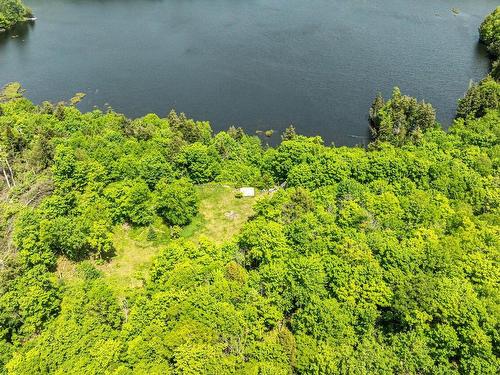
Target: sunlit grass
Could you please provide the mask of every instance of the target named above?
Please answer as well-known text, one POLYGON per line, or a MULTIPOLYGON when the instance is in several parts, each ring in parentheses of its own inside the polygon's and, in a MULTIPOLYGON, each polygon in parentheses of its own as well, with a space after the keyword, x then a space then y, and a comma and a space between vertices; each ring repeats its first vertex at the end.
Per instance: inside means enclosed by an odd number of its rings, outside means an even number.
POLYGON ((258 194, 256 197, 235 198, 236 190, 232 187, 227 185, 213 184, 205 184, 197 187, 200 198, 199 214, 194 219, 191 224, 185 227, 181 233, 181 237, 189 239, 195 242, 201 237, 206 237, 217 243, 221 243, 234 237, 239 231, 253 211, 252 206, 258 198, 258 194))
POLYGON ((153 259, 160 249, 168 242, 170 237, 169 228, 159 220, 151 226, 157 235, 157 239, 153 241, 148 240, 149 227, 137 228, 133 228, 126 225, 117 228, 113 236, 113 241, 116 253, 114 257, 109 261, 97 266, 97 268, 104 272, 111 286, 120 294, 125 294, 128 289, 141 287, 143 279, 147 276, 148 269, 152 263, 153 259))
MULTIPOLYGON (((93 261, 96 267, 103 272, 110 285, 116 292, 118 296, 125 296, 132 290, 141 287, 155 256, 171 239, 170 228, 158 218, 150 227, 132 227, 126 224, 117 226, 113 234, 113 241, 116 254, 108 261, 93 261)), ((220 243, 230 240, 238 233, 253 211, 253 206, 259 196, 254 197, 236 198, 236 188, 227 185, 215 184, 207 184, 196 187, 200 197, 199 214, 193 219, 192 223, 182 229, 180 237, 196 242, 203 236, 216 243, 220 243)), ((64 281, 69 282, 77 277, 76 264, 60 256, 58 263, 58 275, 64 281)))

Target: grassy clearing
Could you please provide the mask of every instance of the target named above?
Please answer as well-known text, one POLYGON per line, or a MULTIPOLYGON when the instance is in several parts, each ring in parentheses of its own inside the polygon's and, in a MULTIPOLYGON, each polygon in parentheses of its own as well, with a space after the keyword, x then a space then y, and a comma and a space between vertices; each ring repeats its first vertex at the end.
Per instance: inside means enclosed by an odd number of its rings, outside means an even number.
POLYGON ((186 226, 181 233, 182 237, 196 242, 202 237, 206 237, 218 244, 231 239, 237 233, 253 212, 253 205, 259 196, 254 197, 236 198, 235 196, 236 190, 232 187, 226 185, 214 184, 205 184, 197 187, 200 198, 200 202, 199 213, 190 225, 186 226))
POLYGON ((104 272, 110 284, 117 293, 124 294, 131 288, 137 288, 142 286, 142 281, 147 275, 148 270, 154 258, 163 245, 167 243, 170 239, 170 235, 169 228, 159 221, 150 226, 158 238, 154 241, 148 240, 148 234, 150 227, 141 228, 132 228, 126 225, 120 227, 114 232, 113 240, 117 254, 110 261, 96 267, 104 272))
MULTIPOLYGON (((118 226, 113 235, 113 241, 116 253, 114 257, 108 262, 93 261, 96 268, 102 271, 110 284, 119 296, 124 296, 131 289, 137 288, 142 286, 142 281, 146 276, 154 257, 158 252, 170 239, 170 232, 168 226, 164 225, 161 220, 157 220, 151 227, 139 228, 134 228, 127 225, 118 226), (155 232, 156 238, 154 241, 148 240, 148 236, 150 228, 155 232)), ((63 257, 59 257, 57 269, 59 277, 69 283, 76 278, 77 274, 76 268, 77 263, 72 262, 63 257)))
MULTIPOLYGON (((95 262, 96 267, 102 271, 110 284, 120 297, 126 295, 130 289, 142 287, 142 281, 146 276, 154 258, 161 248, 165 246, 170 240, 170 228, 164 224, 159 218, 151 227, 135 228, 125 225, 117 227, 113 236, 113 242, 117 253, 109 262, 101 263, 95 262)), ((235 236, 253 212, 252 208, 258 197, 235 198, 236 190, 231 186, 216 184, 205 184, 197 187, 200 198, 200 211, 191 224, 182 229, 181 237, 197 243, 202 236, 218 243, 229 240, 235 236)), ((58 273, 60 278, 68 282, 76 278, 76 264, 62 257, 58 261, 58 273)))

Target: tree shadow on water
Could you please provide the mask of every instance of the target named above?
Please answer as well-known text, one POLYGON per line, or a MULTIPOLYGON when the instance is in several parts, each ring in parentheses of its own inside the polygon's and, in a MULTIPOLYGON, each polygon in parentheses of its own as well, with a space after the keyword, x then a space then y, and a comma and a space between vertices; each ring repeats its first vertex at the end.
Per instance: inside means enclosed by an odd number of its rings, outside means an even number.
POLYGON ((4 47, 9 43, 13 42, 21 44, 27 41, 29 37, 29 33, 35 28, 35 21, 28 21, 20 23, 10 30, 0 33, 0 49, 4 47))

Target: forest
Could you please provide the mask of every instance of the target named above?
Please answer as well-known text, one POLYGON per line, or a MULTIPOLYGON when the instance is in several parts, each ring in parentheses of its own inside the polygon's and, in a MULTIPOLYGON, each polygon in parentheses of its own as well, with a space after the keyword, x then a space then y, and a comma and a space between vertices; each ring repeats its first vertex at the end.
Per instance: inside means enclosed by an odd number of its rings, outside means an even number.
MULTIPOLYGON (((373 139, 367 147, 340 147, 325 145, 321 137, 303 137, 290 125, 275 148, 236 127, 214 134, 209 123, 172 111, 165 118, 154 114, 131 120, 111 109, 83 113, 76 107, 85 94, 78 94, 65 102, 35 104, 26 98, 20 83, 8 84, 0 94, 0 374, 495 374, 500 370, 500 172, 500 6, 483 21, 478 32, 492 59, 491 74, 472 86, 458 102, 456 118, 448 130, 443 130, 430 103, 418 101, 395 88, 390 98, 376 97, 367 116, 373 139), (252 185, 259 191, 256 198, 243 198, 236 188, 252 185), (218 200, 227 202, 227 212, 214 213, 218 200)), ((0 7, 0 23, 13 18, 0 7)))
POLYGON ((5 31, 10 29, 16 25, 17 23, 22 22, 27 18, 33 17, 31 10, 27 7, 19 0, 0 0, 0 31, 5 31))

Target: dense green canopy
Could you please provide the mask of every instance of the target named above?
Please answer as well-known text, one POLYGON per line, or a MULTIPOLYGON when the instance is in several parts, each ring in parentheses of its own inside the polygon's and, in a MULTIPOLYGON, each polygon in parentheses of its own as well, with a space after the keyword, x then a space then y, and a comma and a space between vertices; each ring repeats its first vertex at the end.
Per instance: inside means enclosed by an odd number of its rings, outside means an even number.
POLYGON ((31 10, 24 5, 20 0, 0 0, 0 29, 8 30, 8 29, 12 28, 15 24, 25 20, 26 17, 31 17, 31 10))
POLYGON ((500 53, 500 5, 484 20, 479 29, 480 33, 480 37, 481 41, 485 44, 491 56, 493 61, 493 65, 492 74, 497 80, 500 79, 500 67, 499 63, 500 53))
MULTIPOLYGON (((374 140, 367 148, 325 146, 320 137, 303 137, 289 127, 277 147, 262 146, 260 139, 235 128, 213 135, 209 124, 172 112, 164 118, 151 114, 133 121, 112 111, 81 113, 74 105, 43 103, 37 106, 21 96, 19 85, 10 85, 0 97, 0 374, 363 374, 497 374, 500 367, 500 267, 500 107, 498 101, 498 82, 491 76, 470 90, 459 105, 457 118, 447 133, 436 122, 433 107, 395 91, 388 101, 378 96, 369 114, 374 140), (216 238, 193 241, 180 227, 199 219, 200 199, 196 185, 207 183, 256 187, 263 190, 252 215, 234 239, 221 243, 216 238), (147 241, 156 241, 161 247, 141 285, 120 291, 106 273, 106 262, 115 259, 118 229, 125 227, 147 232, 147 241), (69 260, 77 264, 76 276, 65 276, 63 264, 69 260), (153 227, 159 221, 170 232, 159 239, 153 227)), ((139 246, 130 246, 129 251, 141 251, 139 246)))

